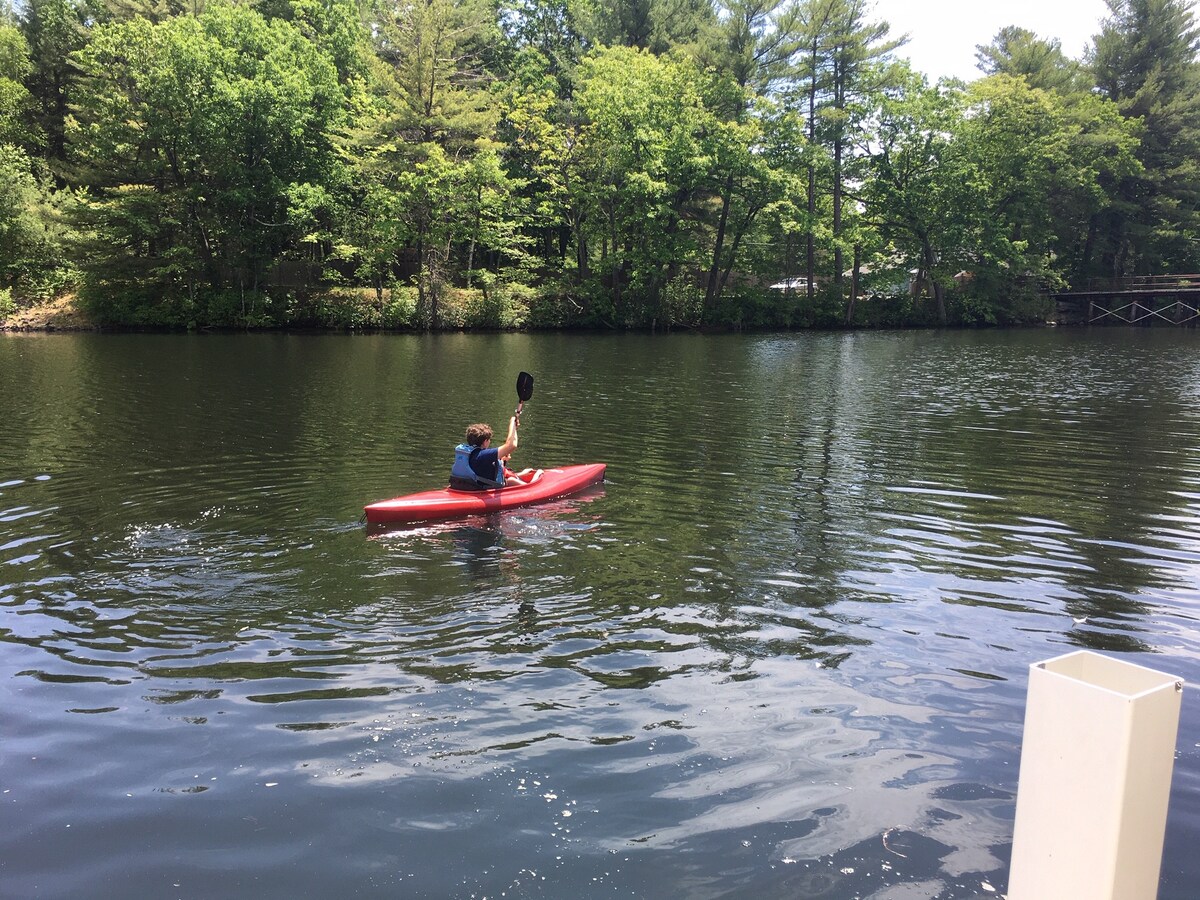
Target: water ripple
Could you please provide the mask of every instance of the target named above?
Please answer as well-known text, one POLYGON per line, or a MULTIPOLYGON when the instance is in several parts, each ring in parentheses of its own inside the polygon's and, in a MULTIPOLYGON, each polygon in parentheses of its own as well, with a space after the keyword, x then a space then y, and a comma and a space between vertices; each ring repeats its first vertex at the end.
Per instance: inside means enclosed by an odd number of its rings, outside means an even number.
MULTIPOLYGON (((0 631, 7 698, 3 748, 6 878, 20 894, 131 896, 169 894, 508 896, 856 896, 891 888, 953 900, 1004 890, 1026 671, 1030 662, 1084 646, 1200 678, 1200 418, 1194 410, 1200 363, 1181 337, 1000 333, 623 338, 506 335, 469 340, 98 338, 0 346, 0 631), (365 534, 356 524, 363 502, 436 483, 447 461, 430 453, 485 409, 511 412, 510 388, 461 400, 461 373, 498 362, 538 371, 539 389, 522 422, 522 462, 608 461, 609 483, 590 494, 500 516, 365 534)), ((1185 706, 1162 897, 1183 900, 1200 874, 1189 848, 1200 831, 1200 722, 1185 706)))

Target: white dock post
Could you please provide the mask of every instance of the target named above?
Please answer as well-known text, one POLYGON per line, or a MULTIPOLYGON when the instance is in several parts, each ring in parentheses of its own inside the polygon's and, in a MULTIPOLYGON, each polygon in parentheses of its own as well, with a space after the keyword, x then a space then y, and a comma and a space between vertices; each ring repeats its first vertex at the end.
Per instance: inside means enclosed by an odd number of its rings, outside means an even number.
POLYGON ((1183 683, 1178 677, 1087 651, 1079 651, 1031 665, 1021 758, 1008 900, 1154 900, 1157 894, 1183 683))

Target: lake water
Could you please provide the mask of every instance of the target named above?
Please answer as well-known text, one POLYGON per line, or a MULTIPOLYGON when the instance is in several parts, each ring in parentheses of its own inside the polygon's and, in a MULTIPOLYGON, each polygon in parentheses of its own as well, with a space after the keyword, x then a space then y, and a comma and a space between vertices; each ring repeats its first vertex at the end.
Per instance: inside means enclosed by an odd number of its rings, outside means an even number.
POLYGON ((560 336, 0 335, 0 896, 25 898, 724 897, 910 900, 999 896, 1006 890, 1028 666, 1085 647, 1186 678, 1160 900, 1192 900, 1200 883, 1200 639, 1200 355, 1193 330, 1111 330, 710 336, 560 336), (523 415, 518 466, 606 461, 608 483, 582 496, 485 519, 373 533, 358 524, 363 503, 443 484, 465 424, 482 419, 504 428, 520 369, 534 373, 537 388, 523 415))

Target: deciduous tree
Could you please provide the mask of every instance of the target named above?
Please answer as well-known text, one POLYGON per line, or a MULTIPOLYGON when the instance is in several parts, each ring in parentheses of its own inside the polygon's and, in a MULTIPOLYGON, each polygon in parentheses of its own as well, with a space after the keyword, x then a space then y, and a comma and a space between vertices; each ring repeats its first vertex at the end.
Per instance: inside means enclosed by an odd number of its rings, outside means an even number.
POLYGON ((285 21, 268 21, 250 8, 212 3, 199 17, 181 17, 156 25, 142 19, 100 27, 79 60, 86 78, 80 85, 80 117, 74 136, 80 157, 88 163, 93 195, 86 208, 93 239, 90 263, 95 281, 109 284, 108 296, 130 288, 165 305, 158 316, 169 321, 196 315, 196 304, 225 297, 226 315, 245 317, 271 265, 304 237, 336 174, 327 135, 342 114, 343 97, 333 63, 285 21))
POLYGON ((33 109, 33 98, 24 83, 32 72, 32 64, 27 43, 11 14, 0 6, 0 144, 22 145, 32 150, 35 134, 31 126, 30 115, 33 109))

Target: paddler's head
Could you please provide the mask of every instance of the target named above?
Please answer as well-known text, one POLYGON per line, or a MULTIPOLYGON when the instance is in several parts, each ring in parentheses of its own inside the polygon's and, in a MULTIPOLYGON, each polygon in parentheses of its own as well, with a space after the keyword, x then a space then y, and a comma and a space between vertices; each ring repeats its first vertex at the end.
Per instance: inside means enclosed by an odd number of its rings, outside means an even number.
POLYGON ((484 423, 479 423, 468 426, 466 433, 466 443, 473 447, 484 447, 486 443, 492 439, 493 433, 491 426, 484 423))

